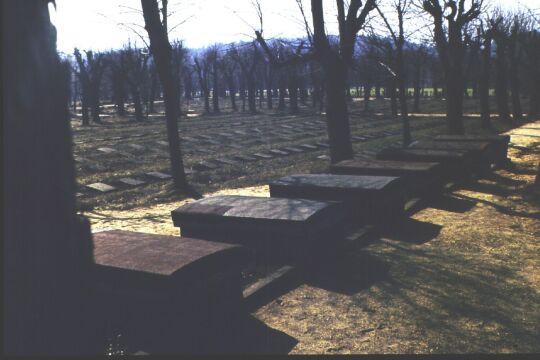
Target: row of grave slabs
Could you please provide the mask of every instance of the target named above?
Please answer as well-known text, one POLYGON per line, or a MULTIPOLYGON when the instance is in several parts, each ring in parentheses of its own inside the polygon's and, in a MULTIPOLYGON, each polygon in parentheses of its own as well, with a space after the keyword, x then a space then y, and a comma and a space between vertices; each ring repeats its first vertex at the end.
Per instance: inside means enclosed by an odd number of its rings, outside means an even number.
MULTIPOLYGON (((234 166, 244 162, 263 160, 270 160, 278 157, 323 150, 329 147, 327 142, 320 141, 272 149, 251 154, 239 154, 229 157, 209 159, 208 158, 191 165, 191 169, 185 169, 186 175, 191 175, 197 172, 214 170, 225 165, 234 166)), ((253 137, 264 137, 264 132, 256 128, 244 131, 240 130, 229 132, 223 132, 183 137, 182 141, 187 144, 191 151, 186 151, 188 155, 194 152, 209 155, 216 153, 208 150, 199 150, 195 145, 211 145, 228 146, 236 150, 244 149, 248 146, 265 144, 262 140, 253 139, 253 137), (219 137, 237 141, 228 145, 215 139, 219 137), (239 141, 238 137, 244 138, 239 141)), ((164 171, 151 171, 134 176, 105 180, 85 185, 76 193, 76 197, 84 197, 132 187, 141 186, 153 182, 169 180, 172 176, 164 171)), ((277 141, 282 140, 295 140, 291 135, 301 133, 301 138, 308 136, 322 136, 324 132, 324 122, 311 120, 305 123, 296 125, 279 124, 280 130, 276 131, 274 126, 270 132, 277 141), (314 131, 323 132, 319 134, 314 131)), ((352 142, 362 142, 383 137, 399 135, 401 130, 387 130, 378 132, 351 136, 352 142)), ((102 154, 115 154, 123 157, 123 160, 137 164, 142 162, 135 155, 109 147, 104 146, 96 149, 102 154)), ((105 167, 94 160, 75 155, 75 161, 80 163, 95 171, 105 171, 105 167)), ((115 141, 148 135, 159 135, 162 131, 155 131, 144 134, 137 134, 127 137, 120 136, 94 140, 111 140, 115 141)), ((436 123, 425 123, 414 127, 415 131, 440 125, 436 123)), ((361 129, 384 126, 381 122, 364 123, 361 129)), ((129 147, 135 150, 147 150, 147 147, 137 144, 128 144, 129 147)), ((374 151, 366 151, 359 157, 369 157, 373 155, 374 151)), ((166 158, 169 153, 160 149, 153 149, 166 158)), ((165 147, 169 144, 162 140, 154 142, 158 145, 165 147)), ((319 155, 318 159, 329 159, 328 155, 319 155)), ((271 140, 266 135, 265 140, 271 140)), ((400 145, 399 141, 393 145, 400 145)))

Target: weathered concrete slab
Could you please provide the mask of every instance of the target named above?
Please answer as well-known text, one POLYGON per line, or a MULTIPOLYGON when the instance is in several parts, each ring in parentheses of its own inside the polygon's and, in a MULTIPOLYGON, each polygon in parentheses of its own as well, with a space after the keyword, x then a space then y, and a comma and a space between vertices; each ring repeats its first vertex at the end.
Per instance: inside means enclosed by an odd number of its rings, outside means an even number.
POLYGON ((138 186, 146 183, 145 182, 145 181, 140 180, 128 177, 124 178, 122 178, 118 180, 120 182, 127 185, 134 186, 138 186))
POLYGON ((270 149, 269 152, 276 155, 282 156, 289 155, 289 153, 285 151, 277 149, 270 149))
POLYGON ((172 212, 172 218, 175 226, 180 227, 182 235, 231 243, 239 243, 254 249, 262 261, 272 261, 278 259, 288 261, 300 261, 311 253, 320 251, 325 247, 331 247, 342 240, 342 223, 344 219, 342 204, 335 202, 319 201, 300 199, 286 199, 243 196, 217 196, 199 200, 181 207, 172 212))
POLYGON ((138 144, 128 144, 129 147, 136 150, 146 150, 146 147, 138 144))
POLYGON ((318 149, 317 146, 316 146, 309 144, 301 144, 303 145, 299 145, 299 147, 309 150, 314 150, 318 149))
POLYGON ((98 150, 98 151, 109 154, 111 153, 115 153, 117 150, 113 148, 107 147, 101 147, 96 149, 98 150))
POLYGON ((160 172, 147 172, 146 175, 148 175, 148 176, 163 180, 172 178, 173 177, 169 174, 164 173, 160 172))
POLYGON ((408 148, 401 148, 397 149, 393 148, 386 148, 376 154, 377 159, 384 160, 410 161, 431 162, 441 162, 443 175, 446 179, 450 179, 458 181, 468 178, 472 172, 475 164, 474 158, 470 151, 449 150, 416 149, 408 148))
POLYGON ((272 155, 265 153, 256 153, 252 154, 252 156, 262 159, 272 159, 273 157, 272 155))
POLYGON ((483 142, 488 142, 494 146, 494 162, 500 164, 505 164, 508 160, 507 154, 508 146, 510 139, 510 135, 491 135, 487 134, 485 135, 439 135, 434 138, 435 141, 439 141, 474 142, 478 141, 483 142))
POLYGON ((204 338, 209 326, 219 318, 224 319, 238 313, 242 305, 242 295, 240 270, 246 265, 246 254, 244 249, 236 245, 220 243, 184 237, 166 236, 114 230, 93 234, 95 264, 93 273, 98 293, 96 306, 105 320, 114 323, 120 322, 130 336, 140 338, 143 344, 152 345, 150 352, 159 352, 176 353, 189 349, 198 338, 204 338))
POLYGON ((307 150, 296 147, 284 147, 283 149, 290 152, 297 153, 302 153, 306 151, 307 150))
POLYGON ((324 174, 298 174, 281 178, 269 183, 271 197, 340 201, 345 203, 349 214, 349 218, 366 223, 386 222, 398 217, 403 216, 406 190, 403 180, 397 177, 381 176, 367 176, 324 174))
POLYGON ((494 148, 489 142, 470 141, 466 142, 448 141, 437 141, 423 140, 421 141, 416 141, 410 144, 409 147, 415 149, 451 150, 463 151, 470 152, 475 162, 477 162, 476 166, 482 171, 489 170, 490 165, 494 160, 494 148))
POLYGON ((353 160, 347 160, 334 164, 330 165, 330 172, 334 174, 355 175, 401 176, 407 184, 409 190, 408 197, 414 197, 418 196, 422 197, 432 195, 441 190, 443 178, 442 168, 439 163, 431 162, 396 161, 386 160, 364 159, 357 159, 353 160))
POLYGON ((169 143, 166 141, 165 141, 159 140, 161 141, 156 141, 156 144, 167 147, 169 146, 169 143))
POLYGON ((88 188, 102 192, 108 192, 116 190, 116 188, 115 187, 104 183, 98 182, 99 183, 94 183, 86 185, 84 185, 88 188))

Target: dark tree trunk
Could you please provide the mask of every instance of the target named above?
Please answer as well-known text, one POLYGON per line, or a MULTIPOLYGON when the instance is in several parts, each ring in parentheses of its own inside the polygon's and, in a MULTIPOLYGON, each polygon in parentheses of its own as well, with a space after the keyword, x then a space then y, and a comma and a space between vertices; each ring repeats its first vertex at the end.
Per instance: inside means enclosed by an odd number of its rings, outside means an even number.
POLYGON ((171 58, 172 49, 168 39, 166 30, 161 23, 160 18, 157 0, 141 0, 146 29, 150 39, 150 49, 154 57, 158 74, 163 88, 163 92, 167 125, 167 129, 171 167, 171 171, 176 189, 187 192, 191 192, 185 175, 178 131, 179 105, 179 92, 175 83, 172 69, 171 58))
POLYGON ((395 77, 391 76, 388 80, 388 84, 389 83, 387 88, 389 93, 385 94, 390 97, 391 113, 394 117, 398 115, 397 104, 397 99, 396 84, 395 77))
POLYGON ((492 127, 490 119, 489 93, 490 77, 491 43, 491 39, 488 38, 483 41, 484 48, 481 52, 481 56, 482 62, 481 67, 481 71, 478 84, 479 88, 479 93, 481 113, 481 124, 484 129, 489 129, 492 127))
POLYGON ((100 113, 100 109, 99 90, 99 84, 97 87, 93 86, 92 89, 91 101, 91 105, 92 121, 99 124, 101 123, 100 116, 99 118, 100 113))
POLYGON ((56 51, 56 30, 50 22, 47 1, 20 1, 2 1, 2 43, 9 51, 3 53, 2 69, 3 91, 3 169, 7 175, 3 180, 4 209, 3 234, 3 354, 10 356, 28 356, 71 357, 98 353, 95 319, 98 314, 93 307, 90 273, 93 262, 92 238, 88 221, 76 215, 76 191, 75 168, 72 153, 72 139, 69 121, 69 82, 67 64, 61 64, 56 51))
POLYGON ((523 115, 520 97, 520 89, 519 68, 519 64, 515 63, 517 64, 512 64, 510 74, 511 96, 512 106, 513 120, 519 122, 523 120, 523 115))
POLYGON ((506 75, 507 74, 506 57, 506 52, 505 45, 504 41, 499 40, 497 43, 497 49, 495 61, 496 72, 495 87, 497 109, 499 114, 500 119, 504 122, 508 123, 512 123, 510 116, 510 112, 508 104, 508 83, 506 75))
POLYGON ((252 76, 248 76, 247 80, 248 100, 248 106, 250 113, 254 114, 257 112, 256 105, 256 98, 255 94, 256 90, 255 80, 252 76))
POLYGON ((288 85, 289 99, 290 113, 294 114, 298 113, 298 81, 297 72, 295 68, 294 68, 290 70, 289 75, 289 87, 288 85))
POLYGON ((285 80, 283 74, 284 73, 280 74, 279 83, 279 95, 278 110, 283 111, 285 108, 285 92, 286 94, 285 80))
POLYGON ((155 113, 154 102, 155 102, 156 94, 158 90, 158 81, 157 74, 155 70, 151 71, 151 84, 150 88, 149 99, 148 112, 151 113, 155 113))
POLYGON ((324 69, 326 76, 327 96, 326 115, 328 135, 329 137, 331 162, 336 163, 340 161, 353 158, 352 146, 350 136, 350 129, 346 96, 344 89, 346 85, 347 68, 339 62, 327 59, 324 65, 324 69))
POLYGON ((142 107, 141 96, 139 90, 137 86, 132 85, 131 87, 131 91, 132 99, 134 107, 135 115, 135 121, 140 122, 144 120, 143 110, 142 107))
POLYGON ((213 82, 212 97, 213 111, 214 113, 218 113, 220 112, 219 105, 219 79, 218 75, 216 62, 214 62, 213 67, 212 78, 213 82))
POLYGON ((398 43, 398 48, 396 52, 396 65, 397 81, 399 89, 399 95, 400 109, 403 127, 402 138, 403 145, 404 147, 408 146, 411 142, 411 137, 409 121, 407 104, 407 100, 405 78, 404 62, 403 58, 402 47, 398 43))
POLYGON ((232 110, 236 112, 238 109, 237 107, 235 98, 236 92, 234 81, 233 74, 231 74, 227 76, 227 79, 229 91, 229 95, 231 103, 232 110))
POLYGON ((364 100, 364 111, 368 111, 369 109, 369 103, 370 99, 371 87, 370 85, 364 85, 364 94, 363 92, 364 100))
POLYGON ((447 85, 446 94, 447 116, 447 129, 449 134, 464 134, 463 113, 463 98, 464 94, 463 89, 463 83, 460 78, 461 77, 461 73, 455 70, 448 71, 448 77, 446 81, 447 85))

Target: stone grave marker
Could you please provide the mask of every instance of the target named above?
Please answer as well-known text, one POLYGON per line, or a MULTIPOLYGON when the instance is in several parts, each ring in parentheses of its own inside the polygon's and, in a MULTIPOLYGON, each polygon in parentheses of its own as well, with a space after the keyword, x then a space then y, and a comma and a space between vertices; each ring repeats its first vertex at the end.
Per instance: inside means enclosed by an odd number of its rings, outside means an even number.
POLYGON ((254 249, 258 260, 262 263, 283 262, 305 262, 315 253, 322 254, 327 253, 337 246, 343 239, 343 213, 342 204, 335 202, 325 202, 301 199, 284 199, 231 195, 204 198, 178 208, 171 213, 174 225, 181 228, 182 236, 193 237, 229 243, 241 244, 254 249))
POLYGON ((363 223, 384 223, 403 216, 405 203, 406 189, 402 179, 397 177, 320 174, 298 174, 281 178, 270 182, 270 196, 280 198, 300 198, 305 199, 341 201, 345 203, 349 219, 363 223))
POLYGON ((474 159, 470 151, 446 150, 419 149, 405 148, 388 148, 380 151, 376 154, 377 159, 382 160, 412 161, 431 162, 438 162, 442 164, 442 169, 445 179, 460 180, 464 180, 469 177, 475 164, 474 159))
POLYGON ((269 152, 276 155, 282 156, 289 155, 289 153, 285 151, 277 149, 270 149, 269 152))
POLYGON ((98 150, 98 151, 109 154, 111 153, 115 153, 117 150, 113 148, 107 147, 101 147, 96 149, 98 150))
POLYGON ((238 320, 232 316, 239 315, 242 304, 241 269, 246 267, 247 259, 246 251, 240 246, 182 237, 113 230, 93 233, 94 275, 98 301, 94 304, 105 319, 116 323, 120 322, 129 334, 152 346, 150 352, 181 353, 186 352, 200 352, 205 346, 208 328, 238 320))
POLYGON ((305 149, 300 148, 296 147, 284 147, 283 149, 290 152, 297 153, 301 153, 305 152, 305 149))
POLYGON ((308 150, 316 150, 317 148, 318 147, 310 144, 303 144, 298 146, 308 150))
POLYGON ((129 147, 135 150, 141 150, 139 151, 146 150, 146 147, 143 146, 138 144, 128 144, 129 147))
POLYGON ((99 183, 94 183, 86 185, 84 185, 88 188, 99 191, 100 192, 109 192, 115 190, 116 190, 116 188, 110 185, 104 183, 98 182, 99 183))
POLYGON ((262 159, 272 159, 273 157, 272 155, 265 153, 256 153, 252 154, 252 156, 262 159))
POLYGON ((169 174, 164 173, 155 171, 153 172, 147 172, 146 175, 147 175, 154 178, 162 180, 169 179, 173 177, 169 174))
POLYGON ((330 172, 334 174, 353 175, 365 175, 388 176, 401 177, 408 187, 407 196, 409 198, 431 196, 441 191, 443 184, 443 176, 441 164, 433 162, 396 161, 386 160, 364 159, 355 159, 342 161, 338 163, 330 165, 330 172))
POLYGON ((145 182, 145 181, 140 180, 128 177, 124 178, 122 178, 118 180, 120 182, 127 185, 134 186, 138 186, 146 183, 145 182))

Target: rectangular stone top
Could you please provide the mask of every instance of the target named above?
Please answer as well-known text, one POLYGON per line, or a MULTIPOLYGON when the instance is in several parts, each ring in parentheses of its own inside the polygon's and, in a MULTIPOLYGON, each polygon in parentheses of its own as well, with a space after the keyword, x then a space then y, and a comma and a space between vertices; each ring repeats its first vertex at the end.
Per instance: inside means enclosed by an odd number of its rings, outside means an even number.
POLYGON ((241 250, 241 246, 183 237, 149 234, 117 230, 93 233, 94 251, 94 260, 97 265, 167 276, 173 276, 184 270, 193 271, 194 268, 207 267, 226 258, 236 256, 241 250))
POLYGON ((448 158, 464 158, 471 151, 461 150, 454 150, 432 149, 425 149, 403 148, 398 149, 384 149, 377 153, 377 156, 388 154, 400 154, 416 156, 421 157, 431 157, 435 159, 448 158))
POLYGON ((483 151, 490 145, 488 142, 474 141, 461 142, 457 141, 417 141, 409 145, 410 148, 427 149, 455 150, 476 151, 483 151))
POLYGON ((287 176, 271 182, 270 186, 310 187, 315 188, 329 188, 344 189, 367 190, 380 190, 399 180, 399 177, 383 176, 359 175, 345 175, 323 174, 299 174, 295 175, 287 176))
POLYGON ((438 135, 433 139, 444 141, 489 141, 487 142, 494 141, 499 141, 507 143, 510 141, 510 135, 488 134, 481 134, 475 135, 472 134, 468 135, 438 135))
POLYGON ((431 170, 440 166, 439 163, 433 162, 405 161, 383 160, 353 159, 355 160, 345 160, 330 166, 333 168, 361 168, 378 170, 379 169, 396 169, 414 172, 416 171, 423 172, 431 170))
POLYGON ((274 198, 243 196, 229 195, 224 195, 205 198, 183 206, 172 211, 173 221, 176 221, 186 215, 197 215, 202 218, 217 217, 269 220, 278 220, 292 222, 305 222, 313 220, 339 207, 339 203, 327 201, 318 201, 302 199, 274 198))

